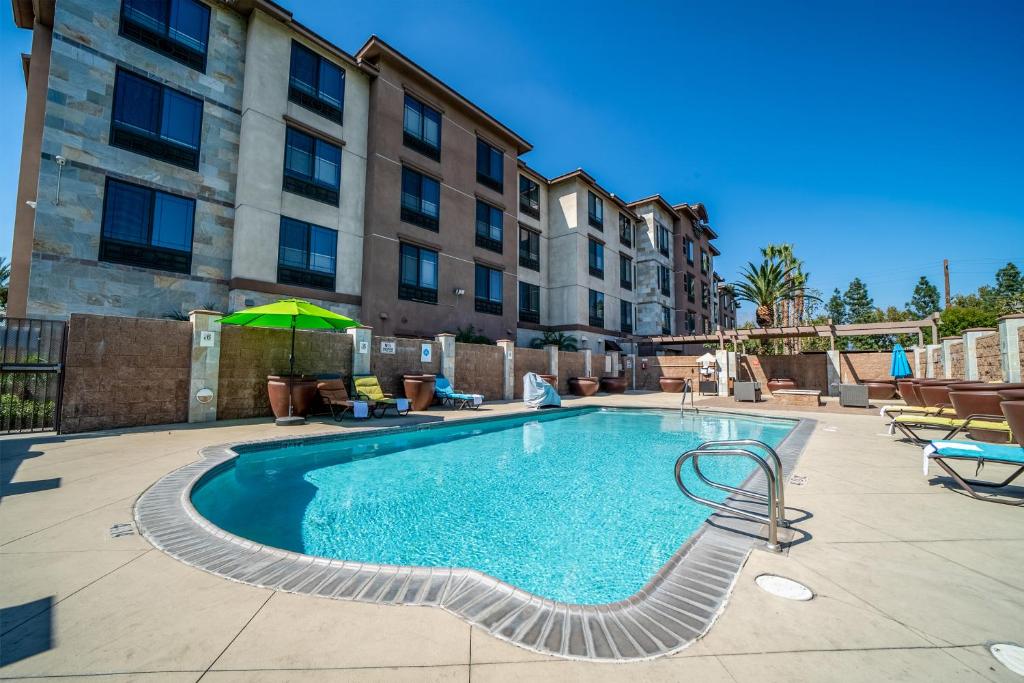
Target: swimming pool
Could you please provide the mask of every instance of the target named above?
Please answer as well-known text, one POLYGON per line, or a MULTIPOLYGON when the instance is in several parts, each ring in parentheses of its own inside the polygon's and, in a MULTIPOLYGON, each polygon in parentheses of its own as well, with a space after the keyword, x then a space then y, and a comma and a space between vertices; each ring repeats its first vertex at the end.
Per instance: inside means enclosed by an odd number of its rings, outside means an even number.
MULTIPOLYGON (((308 555, 375 564, 472 568, 545 599, 574 604, 601 604, 624 600, 642 588, 703 523, 711 511, 683 497, 676 487, 671 470, 678 455, 708 439, 754 438, 776 447, 794 427, 794 421, 709 413, 589 408, 479 421, 392 433, 293 443, 234 447, 239 456, 204 475, 191 490, 191 501, 197 512, 222 530, 258 543, 308 555)), ((701 466, 715 480, 739 486, 753 471, 750 460, 718 457, 701 466)), ((702 486, 694 479, 686 482, 698 494, 721 501, 725 494, 702 486)))

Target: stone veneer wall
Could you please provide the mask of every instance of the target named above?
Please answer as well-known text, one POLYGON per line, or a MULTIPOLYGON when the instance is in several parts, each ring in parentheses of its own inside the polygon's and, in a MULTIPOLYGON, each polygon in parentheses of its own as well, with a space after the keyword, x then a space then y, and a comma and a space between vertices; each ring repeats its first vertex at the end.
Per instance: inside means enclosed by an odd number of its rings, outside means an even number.
POLYGON ((71 315, 69 324, 61 423, 63 434, 115 428, 182 422, 187 421, 192 331, 190 322, 81 314, 71 315))
POLYGON ((1021 360, 1022 364, 1024 364, 1024 326, 1018 331, 1018 336, 1019 354, 1018 356, 1021 360))
POLYGON ((697 356, 650 356, 637 359, 636 374, 636 390, 661 391, 659 381, 661 377, 691 379, 696 387, 699 380, 699 369, 697 365, 697 356), (643 367, 645 361, 647 368, 643 367))
POLYGON ((943 355, 941 347, 930 350, 933 363, 934 378, 944 378, 945 374, 943 366, 943 355))
POLYGON ((517 347, 514 351, 514 365, 513 376, 514 398, 522 398, 523 392, 523 376, 528 372, 543 374, 548 374, 548 353, 545 349, 522 348, 517 347))
POLYGON ((965 377, 964 342, 955 342, 950 345, 950 367, 946 376, 953 379, 962 379, 965 377))
POLYGON ((593 353, 591 360, 592 376, 599 378, 612 375, 610 371, 606 372, 605 368, 606 358, 608 358, 607 354, 603 354, 593 353))
POLYGON ((440 374, 441 370, 440 345, 437 341, 379 336, 373 338, 371 350, 371 373, 376 375, 385 393, 391 393, 397 396, 404 396, 403 374, 440 374), (423 344, 428 344, 432 347, 431 360, 428 364, 421 361, 421 349, 423 344), (384 354, 380 352, 382 341, 395 342, 396 354, 384 354))
POLYGON ((982 381, 1003 381, 1004 377, 1001 362, 999 340, 999 333, 993 333, 976 339, 976 359, 978 371, 978 379, 982 381))
POLYGON ((557 389, 560 394, 566 394, 570 393, 568 383, 569 378, 584 376, 585 368, 585 363, 583 353, 579 352, 558 351, 558 385, 557 389))
POLYGON ((28 289, 29 317, 63 317, 75 312, 157 317, 173 311, 207 308, 226 310, 232 248, 235 185, 244 61, 245 21, 238 13, 212 3, 206 73, 193 70, 137 43, 118 36, 121 3, 114 0, 62 0, 56 4, 38 190, 39 201, 35 210, 33 254, 28 289), (196 199, 191 272, 183 274, 98 261, 105 181, 111 177, 196 199), (199 170, 194 171, 108 145, 116 70, 120 68, 163 83, 204 100, 199 170), (60 154, 67 160, 60 177, 60 203, 55 205, 58 166, 53 159, 60 154))
MULTIPOLYGON (((840 363, 841 383, 856 383, 863 380, 879 378, 884 379, 890 379, 892 366, 892 351, 881 351, 877 352, 844 352, 840 354, 840 363)), ((913 373, 913 354, 904 351, 908 363, 913 373)))
MULTIPOLYGON (((457 391, 464 393, 475 393, 483 395, 486 400, 502 400, 503 393, 504 354, 500 347, 491 345, 460 343, 455 343, 455 376, 453 383, 457 391)), ((515 379, 520 385, 518 390, 521 396, 521 378, 515 379)), ((516 349, 517 354, 522 349, 516 349)))
MULTIPOLYGON (((222 327, 217 410, 217 419, 231 419, 272 416, 267 389, 267 375, 288 375, 291 334, 288 330, 250 328, 226 325, 222 327)), ((351 373, 352 337, 344 332, 325 332, 301 331, 296 333, 295 368, 297 374, 311 375, 334 374, 348 379, 351 373)))
POLYGON ((767 355, 745 356, 744 360, 754 370, 754 374, 762 384, 762 391, 767 393, 767 381, 773 378, 792 378, 800 389, 818 390, 826 395, 828 391, 827 366, 827 356, 823 352, 791 355, 767 355))

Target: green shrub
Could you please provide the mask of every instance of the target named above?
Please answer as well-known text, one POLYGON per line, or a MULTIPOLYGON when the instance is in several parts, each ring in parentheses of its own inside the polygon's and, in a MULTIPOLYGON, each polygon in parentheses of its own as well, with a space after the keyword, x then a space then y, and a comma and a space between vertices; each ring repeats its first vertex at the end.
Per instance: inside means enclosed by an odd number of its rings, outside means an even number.
POLYGON ((7 425, 16 425, 34 421, 37 425, 51 422, 54 416, 55 402, 51 400, 38 401, 22 399, 17 396, 6 394, 0 396, 0 423, 7 425))

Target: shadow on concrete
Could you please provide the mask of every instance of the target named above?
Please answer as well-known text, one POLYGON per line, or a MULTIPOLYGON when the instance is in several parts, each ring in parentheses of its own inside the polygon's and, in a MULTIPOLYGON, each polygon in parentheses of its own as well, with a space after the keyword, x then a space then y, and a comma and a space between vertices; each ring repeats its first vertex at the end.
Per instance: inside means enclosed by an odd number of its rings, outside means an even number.
POLYGON ((0 668, 52 649, 54 645, 53 626, 53 617, 54 595, 23 604, 0 608, 0 664, 0 668))
POLYGON ((24 461, 41 456, 42 452, 32 448, 38 443, 39 437, 26 437, 18 439, 6 439, 0 442, 0 501, 9 496, 18 495, 60 488, 61 478, 53 478, 13 483, 14 477, 18 469, 24 461))

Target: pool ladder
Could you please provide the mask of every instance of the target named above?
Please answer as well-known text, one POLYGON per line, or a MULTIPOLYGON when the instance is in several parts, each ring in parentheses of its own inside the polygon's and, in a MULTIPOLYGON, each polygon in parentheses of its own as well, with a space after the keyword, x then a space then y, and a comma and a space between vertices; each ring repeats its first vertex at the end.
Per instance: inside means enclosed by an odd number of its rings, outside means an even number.
POLYGON ((753 521, 768 524, 768 536, 767 549, 777 552, 781 549, 778 540, 778 527, 790 527, 785 517, 784 486, 784 475, 781 460, 774 449, 761 441, 750 439, 708 441, 693 449, 682 454, 676 461, 674 471, 676 483, 683 494, 694 501, 720 511, 753 521), (701 470, 699 464, 700 458, 717 457, 736 456, 750 458, 761 469, 767 483, 767 495, 734 487, 710 480, 701 470), (688 489, 681 479, 682 467, 691 460, 694 472, 703 483, 713 488, 768 504, 768 514, 764 515, 735 507, 700 497, 688 489), (756 447, 767 455, 762 455, 747 447, 756 447))
POLYGON ((694 394, 692 384, 692 379, 688 378, 684 380, 682 392, 680 410, 682 414, 685 410, 686 397, 689 393, 691 408, 695 413, 700 411, 695 407, 694 398, 694 394))

